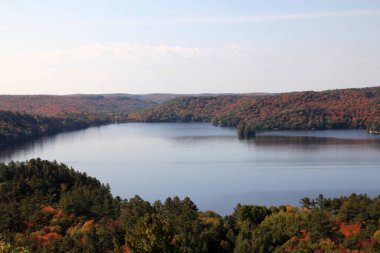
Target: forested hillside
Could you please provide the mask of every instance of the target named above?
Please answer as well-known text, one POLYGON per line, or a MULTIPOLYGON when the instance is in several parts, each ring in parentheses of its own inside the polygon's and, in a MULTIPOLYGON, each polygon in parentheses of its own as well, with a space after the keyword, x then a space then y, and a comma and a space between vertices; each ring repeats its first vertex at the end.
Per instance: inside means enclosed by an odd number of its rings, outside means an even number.
POLYGON ((78 95, 62 96, 40 95, 10 96, 4 95, 0 96, 0 148, 19 142, 31 140, 40 137, 66 131, 82 129, 91 126, 117 122, 126 122, 128 119, 128 112, 148 107, 156 104, 152 99, 167 99, 166 95, 158 96, 150 95, 146 97, 129 95, 120 94, 118 95, 78 95))
POLYGON ((376 132, 380 132, 380 86, 371 88, 335 90, 319 92, 297 92, 274 95, 267 94, 235 95, 217 95, 212 96, 204 95, 183 97, 182 95, 166 94, 134 95, 81 95, 59 96, 0 96, 0 147, 50 134, 79 129, 94 125, 121 122, 137 121, 144 122, 211 122, 216 125, 225 126, 239 126, 238 137, 243 138, 254 137, 256 130, 313 129, 333 129, 362 128, 376 132))
POLYGON ((152 108, 135 113, 131 115, 134 120, 148 122, 180 122, 198 121, 211 122, 217 125, 226 126, 236 126, 244 122, 258 130, 287 129, 336 129, 359 128, 369 128, 375 130, 380 128, 380 86, 370 88, 333 90, 318 92, 296 92, 265 96, 230 95, 226 96, 192 97, 183 97, 168 101, 152 108))
POLYGON ((36 159, 25 162, 12 162, 7 165, 0 163, 0 252, 128 252, 132 253, 155 252, 225 252, 238 253, 255 252, 259 253, 282 252, 362 252, 371 253, 380 252, 380 196, 372 199, 364 195, 354 195, 326 200, 322 195, 313 200, 305 198, 300 201, 301 207, 286 206, 272 207, 249 205, 237 205, 233 213, 223 217, 212 211, 199 211, 194 203, 188 198, 182 200, 177 197, 167 199, 163 202, 158 201, 152 204, 136 196, 128 200, 112 197, 109 186, 101 183, 96 179, 75 171, 62 164, 36 159))
POLYGON ((113 95, 68 95, 64 96, 42 95, 22 95, 18 96, 0 95, 0 109, 16 112, 23 112, 29 114, 38 114, 48 116, 59 116, 71 114, 102 115, 121 113, 126 113, 131 111, 138 110, 157 104, 148 98, 143 100, 140 96, 138 96, 119 94, 113 95))
MULTIPOLYGON (((55 116, 78 115, 78 114, 110 116, 111 115, 124 115, 133 111, 137 111, 180 97, 206 97, 211 95, 203 94, 195 94, 191 95, 163 93, 154 93, 150 94, 139 95, 125 94, 109 94, 87 95, 0 95, 0 110, 19 112, 36 115, 55 116)), ((262 93, 253 93, 249 95, 256 96, 260 95, 263 96, 268 94, 262 93)), ((216 94, 212 96, 221 96, 216 94)))

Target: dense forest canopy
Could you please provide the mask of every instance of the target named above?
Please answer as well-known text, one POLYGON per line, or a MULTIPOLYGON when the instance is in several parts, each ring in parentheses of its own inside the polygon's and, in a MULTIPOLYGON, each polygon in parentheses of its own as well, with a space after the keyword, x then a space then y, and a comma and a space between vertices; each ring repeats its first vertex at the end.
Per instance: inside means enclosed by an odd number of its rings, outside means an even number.
POLYGON ((260 253, 279 252, 380 252, 380 196, 375 198, 353 194, 349 197, 325 198, 321 195, 315 199, 303 198, 300 202, 300 207, 288 206, 270 207, 238 204, 232 214, 223 217, 212 211, 199 211, 194 203, 188 198, 180 199, 176 197, 150 203, 137 196, 125 200, 111 195, 109 186, 101 183, 96 179, 55 162, 33 159, 25 162, 12 162, 8 164, 0 164, 0 252, 129 252, 133 253, 152 252, 226 252, 237 253, 256 252, 260 253))
POLYGON ((16 112, 21 112, 29 114, 38 114, 48 116, 64 116, 68 114, 77 114, 100 115, 119 113, 124 113, 149 107, 156 104, 152 99, 155 98, 150 96, 144 99, 140 96, 136 95, 118 94, 113 95, 68 95, 64 96, 44 95, 14 95, 16 96, 4 95, 0 95, 0 106, 1 110, 6 110, 16 112))
MULTIPOLYGON (((36 114, 48 116, 60 116, 70 114, 80 114, 99 115, 125 113, 145 109, 154 105, 180 97, 200 97, 209 96, 212 94, 190 94, 186 95, 182 94, 156 93, 140 95, 125 94, 119 93, 121 94, 104 94, 82 95, 0 95, 0 108, 1 110, 31 114, 37 115, 36 114)), ((251 93, 250 96, 264 96, 269 94, 261 93, 251 93)), ((216 93, 214 96, 218 96, 216 93)))
POLYGON ((183 97, 168 101, 154 107, 131 114, 131 118, 138 121, 151 122, 183 122, 196 121, 211 122, 216 125, 225 126, 237 126, 243 123, 251 125, 257 130, 288 129, 294 130, 305 129, 328 129, 367 128, 378 131, 380 127, 380 86, 370 88, 333 90, 318 92, 309 91, 303 92, 296 92, 264 96, 251 96, 239 95, 196 97, 183 97))

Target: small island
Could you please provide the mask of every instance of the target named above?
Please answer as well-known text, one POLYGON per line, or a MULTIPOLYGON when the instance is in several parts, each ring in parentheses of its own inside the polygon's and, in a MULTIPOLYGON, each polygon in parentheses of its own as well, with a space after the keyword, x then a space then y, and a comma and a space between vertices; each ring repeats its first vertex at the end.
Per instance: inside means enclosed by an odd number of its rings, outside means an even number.
POLYGON ((254 124, 252 123, 246 123, 244 122, 237 126, 237 130, 238 138, 241 139, 245 139, 249 140, 250 139, 254 139, 256 136, 256 128, 254 124))

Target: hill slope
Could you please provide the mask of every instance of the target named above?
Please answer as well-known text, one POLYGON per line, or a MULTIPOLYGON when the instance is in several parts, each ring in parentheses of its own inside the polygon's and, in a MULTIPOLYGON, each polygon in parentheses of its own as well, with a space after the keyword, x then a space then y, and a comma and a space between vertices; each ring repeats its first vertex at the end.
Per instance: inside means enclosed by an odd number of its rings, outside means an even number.
POLYGON ((47 116, 57 116, 71 114, 92 114, 97 115, 115 113, 124 113, 149 107, 156 104, 156 103, 149 99, 142 99, 138 96, 119 94, 113 95, 68 95, 64 96, 42 95, 19 95, 15 96, 5 95, 0 96, 0 109, 15 112, 22 112, 30 114, 41 114, 47 116))
MULTIPOLYGON (((145 97, 137 95, 119 94, 111 94, 109 95, 73 95, 63 96, 41 95, 26 95, 20 96, 0 95, 0 148, 22 141, 28 141, 43 136, 54 134, 65 131, 76 130, 82 129, 91 126, 117 122, 126 122, 128 117, 128 112, 138 110, 158 104, 151 99, 158 97, 145 97)), ((169 99, 169 96, 163 95, 159 99, 169 99)))
POLYGON ((181 97, 163 103, 146 110, 131 114, 130 118, 137 121, 150 122, 180 122, 197 121, 212 122, 217 125, 226 126, 236 126, 243 122, 253 124, 258 130, 279 129, 333 129, 356 128, 371 128, 378 129, 380 121, 380 87, 372 87, 370 88, 333 90, 318 92, 307 91, 265 96, 232 95, 220 96, 190 97, 181 97))

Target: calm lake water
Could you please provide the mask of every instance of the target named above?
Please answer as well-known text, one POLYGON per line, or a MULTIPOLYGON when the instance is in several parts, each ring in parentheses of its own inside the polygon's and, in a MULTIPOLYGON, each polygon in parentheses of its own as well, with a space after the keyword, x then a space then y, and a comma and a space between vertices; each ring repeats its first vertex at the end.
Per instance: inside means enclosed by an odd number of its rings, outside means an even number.
POLYGON ((313 131, 284 131, 260 133, 254 141, 238 141, 235 129, 215 127, 209 124, 197 123, 130 123, 95 127, 80 131, 65 133, 43 139, 24 145, 0 151, 0 161, 5 162, 12 160, 25 160, 37 157, 62 162, 110 184, 113 194, 127 199, 137 194, 148 201, 163 200, 169 196, 190 197, 201 210, 214 210, 222 214, 230 213, 237 203, 274 205, 285 204, 298 205, 299 200, 304 196, 315 197, 320 193, 331 197, 353 193, 366 193, 372 196, 380 194, 380 137, 368 134, 363 130, 313 131))

